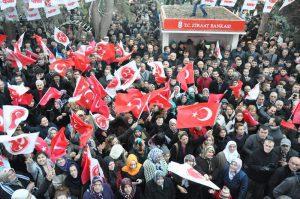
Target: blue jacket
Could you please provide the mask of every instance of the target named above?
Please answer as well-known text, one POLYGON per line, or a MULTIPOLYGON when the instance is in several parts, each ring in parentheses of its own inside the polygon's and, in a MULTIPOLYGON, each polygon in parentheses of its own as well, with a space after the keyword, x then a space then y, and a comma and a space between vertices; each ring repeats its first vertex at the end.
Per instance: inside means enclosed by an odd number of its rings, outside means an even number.
MULTIPOLYGON (((108 184, 104 183, 101 185, 103 186, 103 190, 102 195, 103 193, 103 199, 113 199, 115 198, 113 193, 112 190, 108 184)), ((96 197, 92 195, 89 189, 84 193, 83 198, 84 199, 97 199, 100 197, 96 197)))
POLYGON ((229 179, 229 167, 227 167, 222 171, 220 172, 220 176, 221 177, 217 178, 221 180, 218 183, 219 187, 227 186, 230 190, 230 192, 233 198, 236 199, 242 199, 246 198, 247 191, 248 187, 248 178, 247 174, 243 171, 241 170, 234 176, 232 180, 229 179))

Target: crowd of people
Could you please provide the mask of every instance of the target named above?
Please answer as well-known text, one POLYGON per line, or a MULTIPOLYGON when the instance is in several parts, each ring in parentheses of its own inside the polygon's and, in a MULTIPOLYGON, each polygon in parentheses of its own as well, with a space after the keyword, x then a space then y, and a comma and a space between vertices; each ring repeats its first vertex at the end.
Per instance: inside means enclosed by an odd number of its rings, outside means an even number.
POLYGON ((140 78, 133 83, 132 87, 146 93, 166 86, 156 82, 148 63, 154 61, 162 61, 169 86, 172 94, 170 98, 171 107, 167 112, 158 106, 151 107, 151 115, 145 112, 138 119, 131 113, 115 114, 114 99, 108 95, 104 98, 110 109, 110 113, 114 118, 105 132, 94 124, 89 111, 75 103, 68 100, 73 94, 78 79, 82 76, 87 77, 93 73, 105 89, 113 78, 114 71, 121 67, 116 63, 107 64, 98 60, 94 54, 89 55, 91 70, 84 73, 70 69, 64 78, 49 69, 49 60, 33 37, 32 32, 46 39, 48 47, 54 54, 60 54, 63 58, 67 58, 71 49, 75 51, 82 45, 87 45, 95 39, 91 30, 87 32, 82 28, 61 28, 71 41, 70 47, 65 48, 46 35, 42 26, 30 31, 25 25, 19 28, 18 36, 25 32, 22 51, 28 50, 38 54, 37 62, 20 70, 12 65, 5 52, 6 47, 12 50, 17 39, 9 40, 2 44, 0 52, 0 107, 13 104, 8 85, 23 85, 30 88, 29 92, 34 97, 31 103, 26 107, 29 111, 29 117, 17 127, 14 136, 22 134, 38 132, 40 137, 50 144, 51 140, 62 127, 66 127, 65 135, 69 142, 66 155, 53 162, 45 152, 35 150, 32 154, 20 155, 10 155, 1 144, 0 179, 0 199, 23 199, 27 198, 50 199, 82 199, 141 199, 178 198, 182 199, 211 198, 234 199, 257 198, 300 198, 300 160, 299 156, 300 144, 300 125, 290 128, 280 125, 283 120, 290 121, 293 112, 300 100, 300 51, 291 35, 283 35, 279 31, 273 35, 268 32, 262 35, 257 33, 259 19, 255 16, 247 25, 247 34, 241 37, 237 49, 232 49, 228 46, 221 47, 222 59, 217 59, 215 42, 171 41, 169 46, 161 46, 160 37, 158 5, 154 2, 142 4, 131 4, 131 10, 136 16, 134 23, 129 22, 115 14, 107 36, 110 42, 116 44, 122 42, 126 52, 133 52, 130 59, 135 61, 140 70, 140 78), (210 94, 224 94, 214 127, 195 127, 187 129, 178 129, 176 125, 177 107, 207 101, 210 94), (91 154, 100 163, 105 179, 98 175, 84 185, 81 180, 83 148, 79 145, 80 133, 76 132, 70 123, 71 111, 94 127, 92 135, 88 142, 91 154), (168 165, 171 161, 188 164, 209 180, 219 186, 221 190, 215 190, 188 180, 168 171, 168 165), (193 62, 195 83, 189 86, 186 92, 182 90, 176 78, 179 71, 189 62, 193 62), (60 99, 52 100, 45 106, 37 104, 50 86, 64 93, 60 99), (260 93, 256 100, 246 100, 247 93, 259 83, 260 93), (241 95, 236 97, 229 87, 235 84, 239 81, 243 83, 241 95), (251 125, 246 122, 243 113, 247 109, 259 124, 251 125))

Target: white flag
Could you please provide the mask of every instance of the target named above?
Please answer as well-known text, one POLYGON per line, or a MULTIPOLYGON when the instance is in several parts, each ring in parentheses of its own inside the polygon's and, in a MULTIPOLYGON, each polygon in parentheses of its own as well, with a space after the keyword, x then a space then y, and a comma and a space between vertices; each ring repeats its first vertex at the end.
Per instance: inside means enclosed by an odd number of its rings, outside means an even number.
POLYGON ((8 9, 6 8, 16 7, 16 4, 17 0, 0 0, 0 1, 1 10, 8 9))
POLYGON ((245 98, 246 99, 251 100, 255 100, 257 99, 260 92, 260 84, 258 84, 260 83, 256 84, 254 88, 250 90, 245 98))
POLYGON ((5 148, 8 152, 14 155, 24 154, 28 154, 32 153, 35 147, 35 144, 39 134, 39 131, 38 133, 22 134, 18 136, 10 137, 4 137, 1 141, 5 148))
POLYGON ((215 49, 215 53, 217 56, 217 58, 221 60, 222 58, 222 56, 220 48, 219 41, 217 41, 215 49))
POLYGON ((221 6, 234 7, 237 1, 238 0, 222 0, 220 4, 221 6))
POLYGON ((242 10, 249 10, 250 11, 255 9, 258 2, 258 0, 245 0, 243 5, 242 10))
POLYGON ((29 87, 25 87, 24 84, 18 85, 10 85, 8 82, 8 87, 10 91, 12 90, 14 92, 18 95, 20 96, 26 93, 29 89, 29 87))
POLYGON ((284 0, 284 2, 280 8, 279 10, 283 9, 284 7, 294 2, 296 0, 284 0))
POLYGON ((11 7, 4 10, 5 15, 5 19, 8 21, 19 21, 18 14, 16 7, 11 7))
POLYGON ((90 159, 90 178, 92 183, 92 179, 97 176, 101 177, 103 181, 105 179, 103 171, 100 165, 98 160, 94 158, 89 157, 90 159))
POLYGON ((66 10, 67 9, 69 11, 78 7, 79 7, 79 5, 78 1, 74 0, 72 0, 65 3, 66 10))
POLYGON ((96 0, 85 0, 85 3, 87 3, 95 1, 96 0))
POLYGON ((217 0, 202 0, 201 3, 202 4, 203 4, 213 7, 216 5, 217 0))
POLYGON ((166 78, 165 74, 164 67, 161 61, 154 61, 156 62, 151 62, 147 64, 152 68, 152 74, 155 76, 161 77, 162 78, 166 78))
POLYGON ((114 76, 119 78, 122 82, 121 86, 119 87, 124 90, 125 90, 131 86, 134 81, 138 78, 140 74, 140 70, 137 68, 136 63, 135 61, 132 61, 127 64, 121 67, 116 71, 115 70, 114 76))
POLYGON ((45 7, 45 5, 44 0, 29 0, 29 8, 32 8, 30 9, 35 8, 41 8, 45 7))
POLYGON ((59 7, 57 6, 45 5, 44 10, 45 10, 46 18, 52 17, 60 14, 61 13, 59 7))
POLYGON ((26 120, 28 116, 28 109, 24 108, 25 107, 18 106, 4 105, 3 108, 4 129, 4 131, 10 136, 12 136, 18 126, 21 122, 26 120))
POLYGON ((171 161, 168 166, 168 171, 172 172, 178 175, 183 178, 197 183, 202 185, 207 186, 215 190, 219 190, 220 188, 212 182, 208 180, 205 179, 205 177, 192 167, 188 164, 181 164, 171 161))
POLYGON ((61 31, 57 28, 55 26, 54 33, 54 40, 59 43, 60 43, 66 47, 66 46, 70 44, 69 38, 65 35, 65 33, 61 31))
POLYGON ((112 98, 114 98, 116 95, 116 91, 119 90, 120 90, 121 83, 121 79, 120 81, 119 77, 114 77, 109 83, 105 89, 106 93, 112 98))
POLYGON ((32 21, 41 19, 41 18, 38 8, 29 8, 25 11, 25 15, 27 19, 27 21, 32 21))
POLYGON ((23 33, 19 38, 17 42, 15 43, 14 50, 15 53, 18 52, 17 50, 21 51, 21 48, 23 44, 23 41, 25 33, 23 33))
POLYGON ((102 115, 98 113, 97 114, 93 114, 91 113, 93 119, 96 125, 102 130, 107 130, 109 126, 109 118, 107 118, 102 115))
POLYGON ((272 10, 274 6, 277 2, 279 0, 265 0, 264 8, 263 9, 263 13, 270 13, 272 10))

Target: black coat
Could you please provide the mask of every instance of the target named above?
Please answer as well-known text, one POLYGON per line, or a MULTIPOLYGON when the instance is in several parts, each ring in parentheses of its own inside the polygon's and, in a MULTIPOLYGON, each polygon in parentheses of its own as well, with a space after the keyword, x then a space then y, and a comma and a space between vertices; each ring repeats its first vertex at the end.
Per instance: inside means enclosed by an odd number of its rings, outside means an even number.
POLYGON ((247 174, 249 178, 256 182, 263 183, 267 182, 277 167, 278 160, 278 156, 272 151, 269 153, 265 153, 263 149, 257 149, 250 155, 248 160, 247 163, 248 168, 247 170, 247 174), (265 169, 267 168, 268 170, 265 169))
POLYGON ((145 199, 175 199, 175 188, 173 183, 171 179, 166 177, 164 180, 163 188, 157 185, 154 179, 146 183, 145 194, 145 199))

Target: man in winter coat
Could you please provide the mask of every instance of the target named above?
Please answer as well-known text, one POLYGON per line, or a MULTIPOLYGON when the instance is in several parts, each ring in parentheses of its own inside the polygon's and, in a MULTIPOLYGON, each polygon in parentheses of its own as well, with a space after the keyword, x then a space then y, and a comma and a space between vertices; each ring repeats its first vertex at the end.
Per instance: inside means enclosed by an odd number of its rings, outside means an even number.
POLYGON ((265 190, 267 186, 267 183, 270 177, 273 173, 277 167, 278 158, 277 157, 273 150, 274 146, 274 142, 272 137, 268 136, 265 140, 263 145, 263 149, 258 149, 253 152, 250 156, 247 163, 248 169, 247 168, 247 173, 249 177, 249 181, 248 198, 263 198, 265 194, 265 190))

